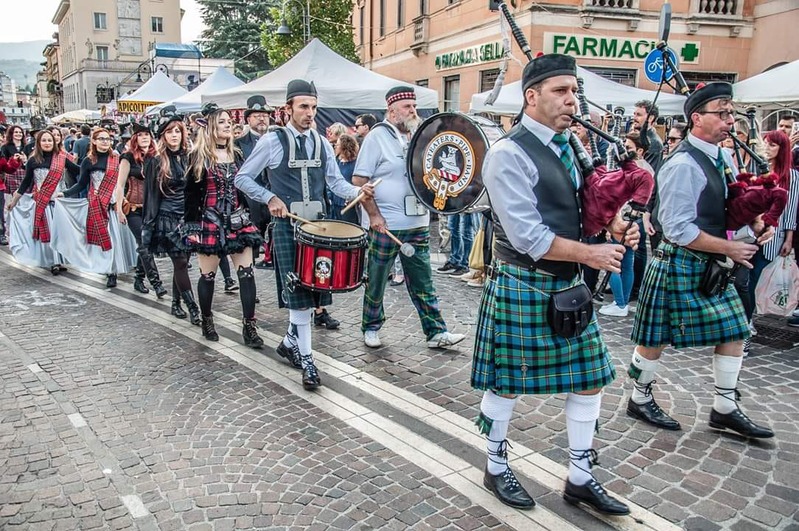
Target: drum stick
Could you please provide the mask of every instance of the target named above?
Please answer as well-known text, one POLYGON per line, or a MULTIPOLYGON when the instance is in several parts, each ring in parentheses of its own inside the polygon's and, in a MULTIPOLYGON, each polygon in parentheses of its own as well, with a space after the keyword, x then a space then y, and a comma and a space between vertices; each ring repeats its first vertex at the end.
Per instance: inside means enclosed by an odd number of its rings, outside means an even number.
MULTIPOLYGON (((362 201, 365 196, 365 192, 360 192, 356 198, 344 207, 341 211, 342 214, 346 212, 356 205, 362 201)), ((373 186, 375 188, 382 182, 383 178, 379 178, 374 181, 373 186)))
POLYGON ((400 246, 400 252, 404 255, 410 257, 415 254, 415 249, 412 245, 408 243, 404 243, 386 228, 384 233, 389 236, 394 242, 400 246))
MULTIPOLYGON (((313 223, 309 220, 301 217, 294 214, 290 212, 286 212, 286 216, 297 221, 299 221, 305 223, 313 223)), ((321 231, 322 230, 326 230, 326 227, 322 226, 320 226, 321 231)))

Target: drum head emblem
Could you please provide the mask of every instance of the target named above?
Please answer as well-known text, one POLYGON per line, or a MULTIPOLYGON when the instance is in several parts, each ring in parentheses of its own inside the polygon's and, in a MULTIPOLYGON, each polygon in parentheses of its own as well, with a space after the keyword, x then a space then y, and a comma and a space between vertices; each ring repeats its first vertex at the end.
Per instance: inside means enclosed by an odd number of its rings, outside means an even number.
POLYGON ((332 259, 325 257, 317 257, 315 261, 314 268, 314 272, 315 276, 320 283, 324 283, 331 277, 332 269, 332 259))
POLYGON ((457 132, 447 131, 433 137, 425 148, 423 167, 424 172, 423 181, 428 190, 434 195, 433 206, 438 210, 444 210, 448 199, 458 197, 471 183, 475 173, 475 158, 472 146, 466 138, 457 132))

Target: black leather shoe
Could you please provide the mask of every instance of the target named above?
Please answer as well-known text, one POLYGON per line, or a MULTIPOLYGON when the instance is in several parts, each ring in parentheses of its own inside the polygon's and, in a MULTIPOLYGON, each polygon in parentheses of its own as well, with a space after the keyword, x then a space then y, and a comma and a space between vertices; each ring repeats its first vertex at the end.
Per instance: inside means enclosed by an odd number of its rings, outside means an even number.
POLYGON ((288 360, 293 367, 297 369, 302 369, 299 350, 296 348, 288 347, 281 341, 276 349, 276 353, 282 357, 288 360))
POLYGON ((320 314, 314 313, 314 322, 316 326, 323 326, 329 330, 334 330, 339 328, 340 324, 338 320, 332 318, 325 308, 320 314))
POLYGON ((644 404, 637 404, 632 399, 628 399, 627 414, 632 417, 643 421, 659 428, 675 431, 681 430, 681 426, 679 422, 673 419, 658 406, 654 399, 644 404))
POLYGON ((486 468, 483 481, 484 486, 494 494, 498 500, 507 505, 515 508, 525 510, 533 508, 536 504, 532 498, 518 481, 509 466, 505 472, 498 475, 491 475, 486 468))
POLYGON ((607 491, 593 478, 584 485, 580 486, 575 485, 567 480, 563 496, 565 501, 571 504, 585 503, 591 506, 599 512, 611 515, 626 515, 630 513, 629 507, 623 503, 609 495, 607 491))
POLYGON ((265 261, 259 261, 254 264, 255 269, 273 269, 273 264, 265 261))
POLYGON ((254 319, 243 319, 243 327, 242 334, 246 346, 256 349, 261 349, 264 343, 257 332, 257 320, 253 318, 254 319))
POLYGON ((143 278, 136 277, 133 286, 134 290, 143 294, 147 294, 149 293, 149 289, 145 286, 143 278))
POLYGON ((303 370, 302 384, 305 390, 312 390, 317 388, 321 386, 321 382, 318 373, 317 369, 313 363, 309 363, 303 370))
POLYGON ((153 285, 153 287, 156 295, 158 299, 162 299, 164 296, 168 294, 167 288, 166 290, 161 283, 160 283, 153 285))
POLYGON ((749 419, 739 408, 728 414, 722 414, 712 408, 709 423, 710 427, 717 429, 728 429, 736 432, 746 437, 757 438, 770 438, 774 436, 773 431, 767 427, 759 426, 749 419))
POLYGON ((106 287, 109 288, 115 288, 117 285, 117 275, 115 274, 108 274, 107 277, 106 287))
POLYGON ((201 328, 204 338, 210 341, 218 341, 219 339, 218 333, 215 330, 214 322, 212 316, 202 316, 201 328))
POLYGON ((51 267, 51 274, 54 276, 56 276, 60 274, 61 272, 58 265, 55 265, 51 267))
POLYGON ((171 314, 179 319, 184 319, 189 315, 185 311, 181 306, 179 299, 173 299, 171 307, 171 314))

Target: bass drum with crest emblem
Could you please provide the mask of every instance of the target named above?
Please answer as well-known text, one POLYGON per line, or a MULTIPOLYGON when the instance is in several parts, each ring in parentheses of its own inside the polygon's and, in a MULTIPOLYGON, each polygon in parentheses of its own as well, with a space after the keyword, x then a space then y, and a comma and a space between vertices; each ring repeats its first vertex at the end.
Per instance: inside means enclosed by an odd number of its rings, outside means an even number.
POLYGON ((446 112, 433 115, 421 124, 410 141, 406 163, 411 186, 418 200, 431 211, 447 215, 489 208, 482 178, 482 165, 488 148, 505 134, 502 127, 483 117, 454 112, 446 112))

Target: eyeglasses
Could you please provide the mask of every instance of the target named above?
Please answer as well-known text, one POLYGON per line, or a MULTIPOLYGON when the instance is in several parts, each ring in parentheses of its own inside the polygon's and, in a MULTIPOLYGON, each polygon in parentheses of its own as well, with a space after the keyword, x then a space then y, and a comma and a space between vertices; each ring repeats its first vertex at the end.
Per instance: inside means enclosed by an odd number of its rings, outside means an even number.
POLYGON ((109 137, 97 137, 95 140, 99 142, 111 142, 111 138, 109 137))
POLYGON ((364 125, 365 124, 359 123, 354 124, 354 127, 357 128, 358 128, 364 125))
POLYGON ((677 142, 682 140, 682 138, 678 137, 667 137, 667 142, 670 143, 677 142))
POLYGON ((725 121, 733 115, 734 111, 730 110, 721 110, 717 111, 703 111, 698 114, 716 114, 720 120, 725 121))

